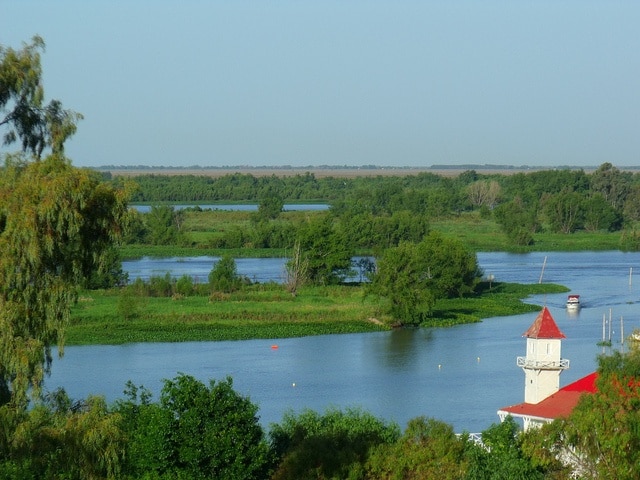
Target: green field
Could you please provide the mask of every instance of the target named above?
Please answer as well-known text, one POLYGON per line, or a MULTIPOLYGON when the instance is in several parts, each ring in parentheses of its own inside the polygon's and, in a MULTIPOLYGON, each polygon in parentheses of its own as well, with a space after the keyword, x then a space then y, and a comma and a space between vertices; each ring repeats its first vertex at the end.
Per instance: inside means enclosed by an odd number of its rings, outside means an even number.
POLYGON ((459 239, 472 251, 516 251, 520 252, 539 251, 558 251, 617 250, 621 248, 621 232, 606 232, 602 231, 592 232, 581 231, 569 234, 553 233, 547 232, 534 234, 534 244, 526 247, 517 247, 511 244, 496 222, 489 219, 483 219, 479 215, 473 213, 443 220, 435 220, 431 222, 431 228, 441 232, 445 235, 459 239))
MULTIPOLYGON (((354 286, 304 287, 295 298, 278 285, 253 285, 235 293, 177 298, 140 297, 125 294, 119 290, 84 292, 72 312, 72 319, 66 335, 66 343, 74 345, 101 344, 117 344, 142 342, 212 341, 294 337, 325 334, 356 333, 388 330, 392 321, 380 313, 380 305, 371 297, 364 297, 362 287, 354 286)), ((484 318, 537 311, 539 307, 524 303, 520 300, 532 294, 564 292, 568 290, 561 286, 549 284, 521 285, 511 284, 495 284, 490 290, 486 285, 482 292, 472 297, 439 301, 435 308, 432 322, 424 326, 439 327, 479 321, 484 318)))

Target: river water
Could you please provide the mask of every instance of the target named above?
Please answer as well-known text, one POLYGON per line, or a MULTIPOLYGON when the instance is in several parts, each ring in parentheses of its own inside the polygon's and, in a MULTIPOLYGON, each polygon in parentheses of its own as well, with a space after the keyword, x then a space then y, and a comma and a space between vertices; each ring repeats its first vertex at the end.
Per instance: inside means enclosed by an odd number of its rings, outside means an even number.
MULTIPOLYGON (((203 210, 214 210, 237 211, 258 211, 260 205, 256 204, 214 204, 186 205, 177 204, 171 205, 175 210, 179 210, 187 208, 199 207, 203 210)), ((331 207, 327 204, 284 204, 282 211, 318 211, 327 210, 331 207)), ((133 205, 132 207, 141 213, 148 213, 151 209, 151 205, 133 205)))
MULTIPOLYGON (((51 376, 45 383, 49 390, 62 385, 73 398, 82 398, 90 394, 103 394, 109 402, 121 398, 127 379, 149 388, 157 400, 163 379, 172 378, 179 373, 190 374, 205 382, 231 375, 236 390, 257 403, 263 426, 281 421, 284 411, 291 410, 360 407, 379 417, 398 422, 402 428, 410 418, 425 415, 451 423, 457 431, 480 432, 498 420, 496 412, 500 407, 524 401, 524 374, 516 365, 516 356, 525 354, 525 339, 521 336, 538 314, 533 314, 486 319, 480 323, 440 329, 399 330, 388 332, 229 342, 199 342, 77 347, 67 347, 63 359, 55 358, 51 376)), ((561 386, 592 372, 597 366, 596 357, 604 350, 596 344, 602 337, 603 315, 607 323, 605 331, 613 340, 613 348, 625 348, 620 342, 621 322, 626 335, 639 326, 640 279, 634 272, 640 272, 640 253, 592 252, 566 253, 549 252, 525 254, 481 253, 478 258, 485 275, 492 275, 498 281, 527 283, 548 282, 564 284, 582 296, 583 308, 573 315, 564 309, 565 294, 532 297, 527 301, 548 307, 567 338, 563 340, 562 357, 571 360, 570 369, 562 373, 561 386)), ((277 277, 282 264, 273 259, 248 259, 245 266, 238 259, 238 270, 251 266, 257 273, 260 262, 277 277)), ((190 261, 173 261, 173 269, 193 274, 190 261)), ((203 261, 208 272, 211 268, 211 258, 203 261)))

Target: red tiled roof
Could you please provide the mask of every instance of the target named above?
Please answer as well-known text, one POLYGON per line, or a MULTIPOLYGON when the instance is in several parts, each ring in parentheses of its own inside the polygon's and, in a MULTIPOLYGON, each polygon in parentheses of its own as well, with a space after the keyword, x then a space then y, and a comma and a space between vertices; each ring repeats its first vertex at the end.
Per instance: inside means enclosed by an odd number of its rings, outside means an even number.
POLYGON ((560 391, 577 391, 583 393, 597 393, 596 381, 598 377, 598 372, 592 372, 592 373, 562 388, 560 391))
POLYGON ((559 339, 566 338, 564 334, 561 332, 546 305, 529 328, 523 335, 524 337, 533 338, 538 338, 559 339))
POLYGON ((551 419, 568 416, 573 410, 582 394, 587 393, 595 393, 597 390, 595 383, 598 375, 596 371, 564 387, 554 394, 551 395, 537 404, 523 403, 502 408, 499 410, 509 413, 514 416, 530 416, 551 419))

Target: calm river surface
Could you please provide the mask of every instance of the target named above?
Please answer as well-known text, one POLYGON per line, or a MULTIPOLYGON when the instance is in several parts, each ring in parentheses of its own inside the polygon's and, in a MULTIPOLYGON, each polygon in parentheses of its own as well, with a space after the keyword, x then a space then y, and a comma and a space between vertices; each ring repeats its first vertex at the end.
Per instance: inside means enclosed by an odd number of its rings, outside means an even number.
MULTIPOLYGON (((214 204, 186 205, 174 204, 176 205, 171 205, 174 209, 179 210, 196 206, 204 210, 216 210, 239 211, 258 211, 259 205, 257 204, 214 204)), ((329 210, 329 205, 327 204, 284 204, 282 211, 308 211, 329 210)), ((151 205, 132 205, 139 213, 148 213, 151 209, 151 205)))
MULTIPOLYGON (((496 412, 500 407, 524 401, 524 374, 516 365, 516 356, 525 354, 525 339, 521 336, 538 314, 533 314, 487 319, 481 323, 442 329, 423 329, 286 339, 227 342, 200 342, 78 347, 66 347, 64 359, 55 358, 51 377, 45 382, 48 390, 63 386, 74 399, 102 393, 110 401, 120 399, 127 379, 149 388, 157 401, 163 380, 182 372, 206 382, 231 375, 236 390, 258 404, 262 425, 281 421, 284 411, 310 408, 321 412, 330 407, 361 407, 379 417, 398 422, 403 428, 409 419, 422 415, 434 417, 452 424, 457 431, 480 432, 498 420, 496 412)), ((582 296, 583 308, 571 316, 564 308, 565 294, 534 297, 529 300, 538 305, 547 305, 567 339, 563 341, 563 357, 571 360, 570 368, 561 375, 562 386, 595 370, 597 356, 603 349, 595 344, 602 338, 602 315, 613 318, 611 329, 615 348, 620 348, 620 318, 624 320, 625 335, 639 327, 640 280, 634 272, 640 273, 640 253, 603 252, 551 253, 526 254, 482 253, 477 256, 486 275, 493 275, 496 281, 538 283, 542 274, 542 281, 563 284, 582 296)), ((257 273, 259 262, 276 277, 281 274, 282 264, 270 259, 248 259, 246 266, 238 259, 238 272, 246 275, 250 262, 257 273)), ((174 269, 193 274, 190 261, 173 260, 174 269)), ((212 259, 206 259, 206 276, 211 268, 212 259)), ((249 277, 263 280, 261 275, 253 272, 249 277)))

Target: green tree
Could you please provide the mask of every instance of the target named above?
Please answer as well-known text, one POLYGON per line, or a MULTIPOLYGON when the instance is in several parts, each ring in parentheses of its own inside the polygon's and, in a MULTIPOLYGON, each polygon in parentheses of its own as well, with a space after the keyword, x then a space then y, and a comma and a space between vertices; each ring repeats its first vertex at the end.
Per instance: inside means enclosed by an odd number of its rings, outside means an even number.
POLYGON ((24 152, 32 153, 36 158, 40 158, 44 149, 50 147, 53 154, 62 154, 64 142, 76 132, 76 124, 83 117, 75 112, 63 109, 59 100, 53 100, 48 104, 44 105, 44 89, 42 83, 41 55, 46 45, 40 36, 34 36, 30 44, 24 44, 20 50, 0 45, 0 128, 6 129, 2 142, 7 145, 20 140, 24 152))
POLYGON ((372 276, 372 280, 366 289, 366 293, 376 295, 385 300, 387 312, 396 320, 405 325, 418 325, 428 319, 436 301, 435 293, 428 286, 428 274, 418 255, 416 245, 408 242, 403 242, 397 247, 393 247, 384 251, 382 257, 378 259, 376 272, 372 276))
POLYGON ((257 220, 272 220, 278 218, 284 207, 284 201, 280 195, 270 190, 261 198, 256 217, 257 220))
POLYGON ((307 265, 308 278, 314 284, 335 284, 351 270, 351 261, 353 254, 352 242, 347 234, 329 214, 321 217, 314 217, 308 221, 298 231, 297 240, 303 253, 303 259, 307 265))
POLYGON ((583 201, 584 217, 584 228, 588 231, 594 232, 600 230, 614 231, 619 230, 622 224, 622 220, 621 216, 604 198, 601 194, 597 193, 583 201))
POLYGON ((364 466, 370 451, 378 445, 395 442, 399 436, 398 425, 377 419, 370 414, 357 409, 349 409, 345 411, 330 409, 322 415, 308 409, 298 415, 286 413, 281 424, 272 425, 270 433, 271 443, 280 465, 271 479, 276 480, 286 480, 363 478, 364 466))
POLYGON ((154 245, 170 245, 178 243, 180 235, 178 224, 178 215, 173 206, 167 205, 153 205, 150 210, 145 216, 149 242, 154 245))
POLYGON ((467 451, 465 455, 468 463, 468 468, 464 480, 497 480, 512 479, 533 480, 545 478, 544 469, 539 466, 526 454, 522 444, 522 440, 518 426, 512 417, 508 417, 503 423, 493 425, 486 430, 482 432, 482 441, 484 445, 468 444, 467 451))
POLYGON ((135 208, 130 208, 127 213, 126 221, 127 225, 122 240, 123 243, 129 244, 144 243, 149 236, 149 232, 146 225, 146 214, 139 213, 135 208))
POLYGON ((640 470, 640 352, 634 351, 627 354, 616 352, 609 356, 600 357, 596 393, 582 396, 569 418, 556 420, 550 425, 543 428, 545 451, 554 456, 562 455, 562 458, 571 459, 572 465, 584 479, 605 479, 628 480, 637 478, 640 470))
POLYGON ((621 209, 625 202, 626 198, 630 191, 631 183, 629 174, 621 171, 610 163, 606 162, 601 165, 590 177, 591 191, 600 193, 611 206, 616 209, 621 209))
POLYGON ((584 221, 584 198, 580 193, 565 191, 560 193, 552 195, 545 199, 544 204, 544 211, 550 227, 552 231, 566 234, 575 232, 578 229, 583 227, 584 221))
POLYGON ((450 425, 437 420, 423 417, 419 417, 409 421, 406 430, 399 440, 393 443, 384 443, 378 446, 371 455, 366 465, 366 478, 373 480, 396 479, 430 480, 430 479, 455 480, 462 479, 467 468, 465 456, 466 442, 464 438, 458 438, 450 425))
POLYGON ((102 268, 91 271, 83 286, 89 289, 104 289, 116 286, 121 286, 126 284, 128 280, 128 274, 123 269, 120 254, 116 245, 113 245, 104 251, 104 263, 102 268))
POLYGON ((194 294, 196 290, 193 279, 190 275, 185 274, 178 278, 175 284, 175 293, 184 296, 190 296, 194 294))
POLYGON ((432 232, 417 244, 403 242, 397 247, 387 249, 379 260, 376 273, 372 276, 372 280, 367 289, 367 293, 382 297, 387 303, 389 314, 401 323, 417 325, 428 319, 437 299, 459 296, 472 292, 481 275, 475 254, 467 251, 461 242, 455 239, 447 239, 437 232, 432 232))
MULTIPOLYGON (((0 459, 0 477, 7 478, 29 479, 33 478, 54 479, 64 478, 78 480, 103 478, 108 479, 120 478, 121 470, 124 459, 125 437, 120 425, 122 420, 119 415, 110 413, 103 397, 93 396, 84 401, 72 402, 62 389, 47 395, 44 402, 21 414, 19 422, 12 431, 12 437, 5 454, 4 462, 0 459), (10 473, 2 470, 8 470, 12 465, 15 471, 10 473)), ((0 415, 6 413, 8 406, 0 407, 0 415)))
POLYGON ((70 309, 77 297, 77 287, 83 284, 95 272, 104 271, 113 264, 109 260, 112 244, 120 237, 122 221, 126 210, 125 195, 102 182, 95 172, 73 168, 69 161, 57 154, 29 164, 19 157, 9 157, 0 173, 0 305, 0 393, 0 404, 10 399, 18 406, 25 406, 29 388, 37 398, 41 383, 51 364, 51 346, 58 343, 59 352, 63 353, 65 328, 69 320, 70 309))
POLYGON ((257 414, 258 408, 247 398, 234 391, 231 378, 216 382, 212 380, 208 386, 188 375, 180 375, 172 380, 165 380, 159 403, 151 403, 149 394, 143 390, 138 398, 138 389, 128 384, 129 400, 119 403, 116 409, 123 418, 123 423, 129 437, 126 471, 135 478, 155 474, 157 478, 180 478, 199 479, 210 478, 239 479, 267 479, 272 465, 272 456, 257 414))
POLYGON ((236 263, 232 256, 228 254, 225 254, 216 262, 208 277, 210 288, 214 291, 228 293, 238 290, 242 284, 242 280, 237 273, 236 263))
POLYGON ((501 227, 510 240, 519 246, 533 245, 533 234, 536 230, 538 225, 535 208, 528 208, 525 204, 521 197, 517 196, 512 200, 502 204, 495 208, 494 215, 496 221, 501 227))

